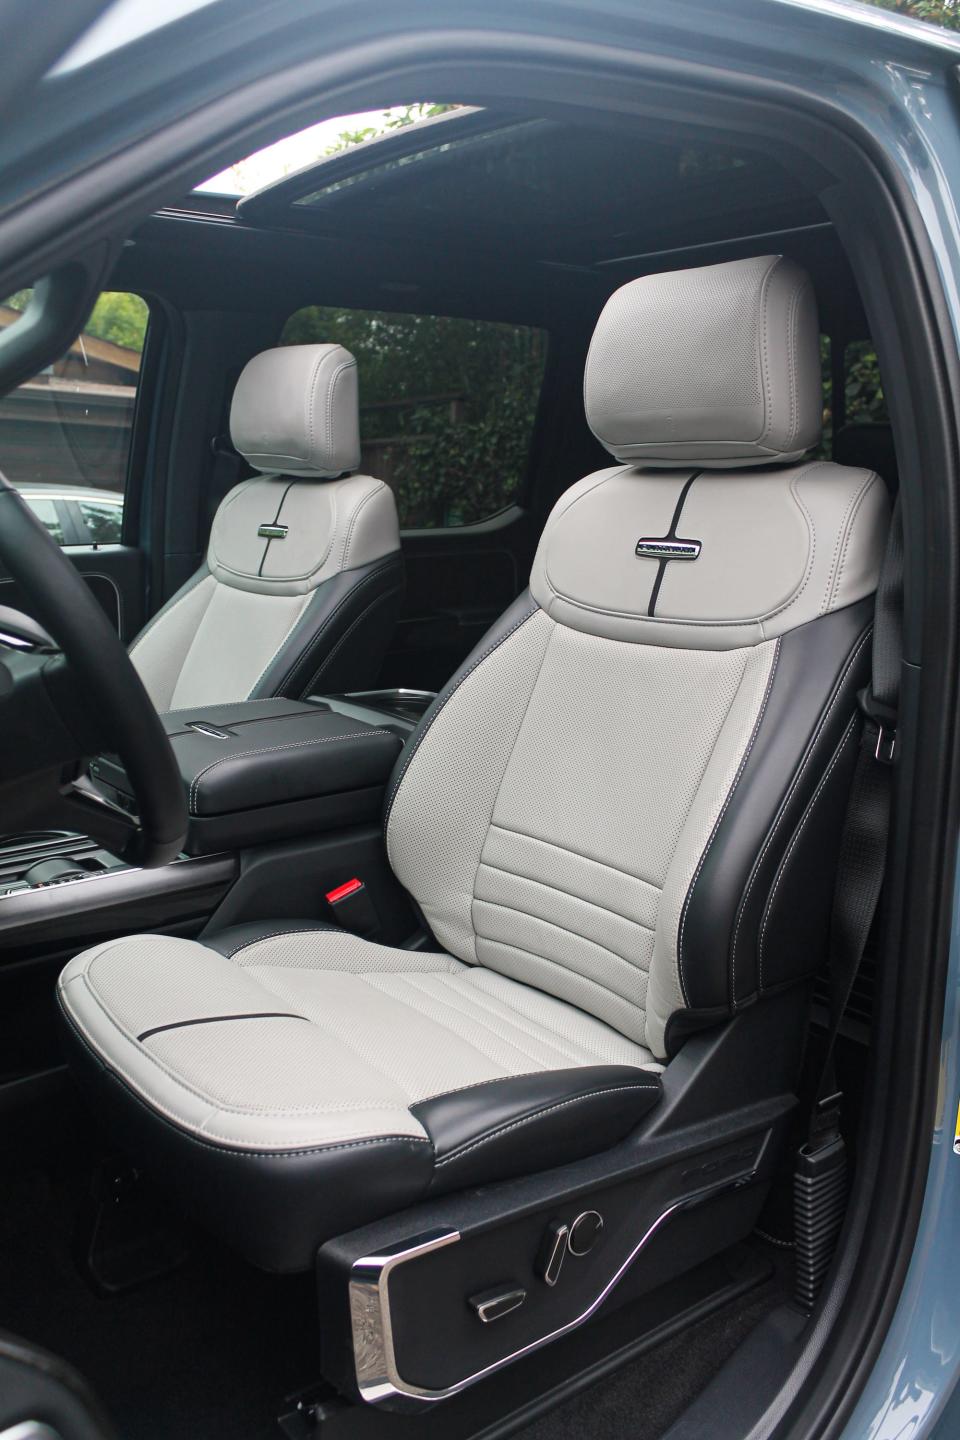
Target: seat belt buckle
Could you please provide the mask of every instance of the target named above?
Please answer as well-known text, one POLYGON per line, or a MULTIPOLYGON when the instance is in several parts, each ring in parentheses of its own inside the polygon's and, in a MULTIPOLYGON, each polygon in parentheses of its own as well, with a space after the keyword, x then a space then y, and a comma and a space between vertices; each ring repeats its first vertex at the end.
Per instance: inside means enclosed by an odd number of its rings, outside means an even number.
POLYGON ((325 898, 329 909, 337 924, 357 935, 367 937, 378 933, 380 927, 379 918, 373 901, 362 880, 354 877, 326 893, 325 898))
POLYGON ((866 721, 864 740, 872 744, 875 761, 885 765, 892 765, 896 754, 897 744, 897 714, 892 708, 877 701, 868 686, 858 693, 858 702, 866 721))

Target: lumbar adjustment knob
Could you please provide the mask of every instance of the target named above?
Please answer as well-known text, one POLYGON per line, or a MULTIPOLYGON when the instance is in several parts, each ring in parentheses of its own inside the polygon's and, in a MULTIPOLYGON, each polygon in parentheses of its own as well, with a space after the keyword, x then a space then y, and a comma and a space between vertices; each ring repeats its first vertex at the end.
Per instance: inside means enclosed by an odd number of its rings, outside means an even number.
POLYGON ((604 1223, 601 1215, 596 1210, 588 1210, 580 1214, 569 1227, 568 1246, 571 1255, 579 1257, 588 1254, 600 1238, 604 1223))

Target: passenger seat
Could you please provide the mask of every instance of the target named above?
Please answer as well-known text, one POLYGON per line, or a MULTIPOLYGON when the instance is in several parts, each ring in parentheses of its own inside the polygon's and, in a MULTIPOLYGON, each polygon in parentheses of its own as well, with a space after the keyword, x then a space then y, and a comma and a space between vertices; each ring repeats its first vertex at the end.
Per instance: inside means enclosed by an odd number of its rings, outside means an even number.
POLYGON ((396 621, 403 592, 403 567, 394 494, 384 482, 356 472, 360 464, 357 368, 353 355, 336 344, 314 344, 271 349, 251 358, 240 376, 232 402, 230 425, 234 446, 259 474, 230 490, 215 513, 205 563, 156 615, 131 646, 131 659, 159 711, 280 696, 298 698, 312 691, 345 691, 373 686, 396 621))

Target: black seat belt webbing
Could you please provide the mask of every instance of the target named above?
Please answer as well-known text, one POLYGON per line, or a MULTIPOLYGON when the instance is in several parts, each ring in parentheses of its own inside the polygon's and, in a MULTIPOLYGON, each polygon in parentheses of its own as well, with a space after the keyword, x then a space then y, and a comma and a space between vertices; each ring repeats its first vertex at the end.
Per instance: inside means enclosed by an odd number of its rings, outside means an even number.
POLYGON ((797 1299, 810 1310, 830 1262, 845 1210, 846 1174, 845 1148, 840 1128, 842 1096, 836 1085, 834 1054, 840 1028, 862 960, 880 899, 885 869, 890 817, 893 765, 896 758, 902 639, 903 576, 903 540, 899 498, 894 511, 876 594, 871 685, 858 696, 863 716, 861 741, 843 825, 831 917, 828 963, 830 1010, 826 1044, 821 1065, 810 1091, 806 1141, 799 1153, 794 1180, 797 1299))

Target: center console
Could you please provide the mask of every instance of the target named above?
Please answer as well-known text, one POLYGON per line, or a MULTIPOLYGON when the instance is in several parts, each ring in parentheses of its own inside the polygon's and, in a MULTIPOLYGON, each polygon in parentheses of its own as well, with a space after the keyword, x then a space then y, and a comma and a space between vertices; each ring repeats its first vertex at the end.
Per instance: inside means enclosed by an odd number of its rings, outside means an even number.
MULTIPOLYGON (((161 717, 178 763, 188 805, 189 827, 185 848, 188 855, 211 854, 362 823, 378 816, 384 787, 411 725, 396 717, 344 701, 318 699, 305 702, 277 699, 198 708, 170 713, 161 717)), ((103 755, 92 762, 89 774, 111 802, 131 811, 136 806, 132 788, 119 760, 103 755)))
MULTIPOLYGON (((171 712, 162 718, 178 762, 189 809, 189 828, 182 858, 159 870, 140 872, 84 836, 56 829, 0 839, 0 935, 10 944, 62 933, 77 938, 121 927, 142 928, 210 917, 239 876, 259 867, 266 873, 269 859, 312 844, 355 865, 350 835, 378 829, 384 790, 402 745, 434 697, 423 691, 395 689, 312 697, 305 701, 263 700, 171 712)), ((97 756, 90 764, 88 781, 105 803, 135 814, 136 803, 128 777, 116 756, 97 756)), ((282 903, 282 895, 257 896, 259 909, 282 903)), ((297 894, 286 905, 306 905, 310 897, 297 894)), ((368 852, 364 851, 368 872, 379 866, 368 852)), ((318 874, 313 859, 305 863, 315 881, 318 874)), ((382 909, 390 911, 391 900, 381 898, 382 909)))

